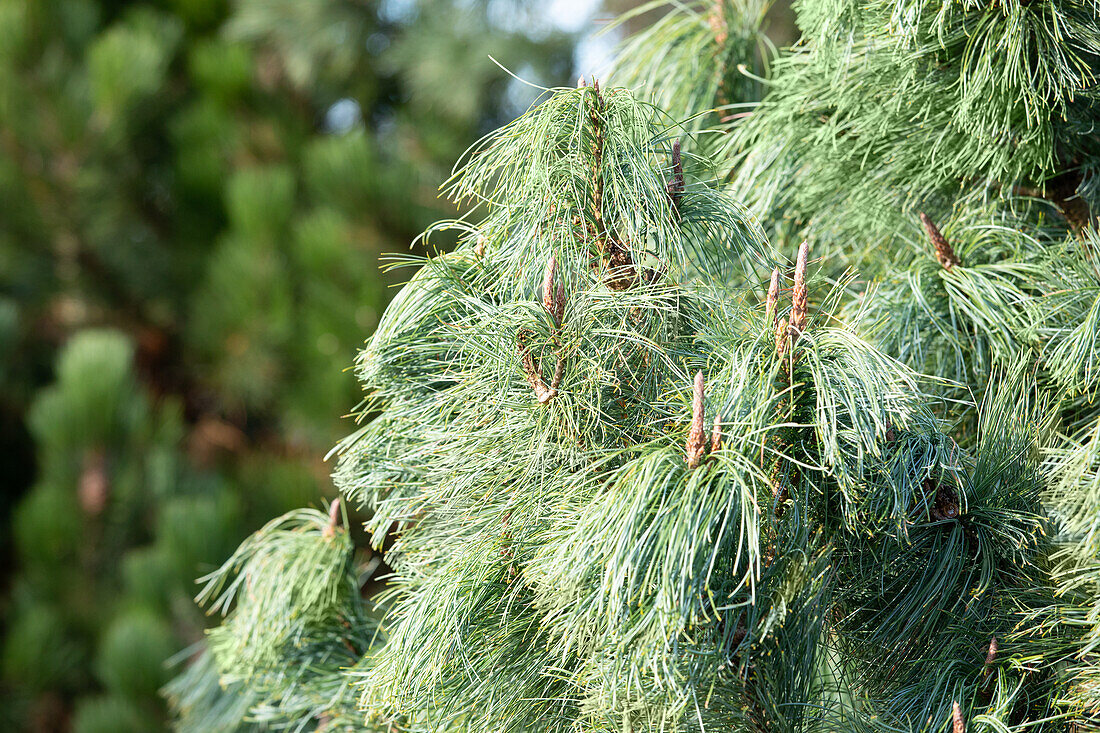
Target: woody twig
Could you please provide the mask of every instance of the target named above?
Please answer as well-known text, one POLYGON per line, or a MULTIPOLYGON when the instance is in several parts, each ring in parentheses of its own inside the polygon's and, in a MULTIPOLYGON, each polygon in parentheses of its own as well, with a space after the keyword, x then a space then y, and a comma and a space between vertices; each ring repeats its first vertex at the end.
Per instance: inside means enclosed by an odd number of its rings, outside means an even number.
POLYGON ((549 385, 542 378, 541 369, 531 351, 528 341, 533 332, 529 329, 521 328, 517 333, 517 352, 528 383, 534 392, 539 403, 546 404, 556 396, 564 373, 564 356, 561 338, 561 330, 567 299, 564 284, 559 277, 556 257, 552 254, 548 259, 544 274, 541 302, 551 319, 551 338, 556 356, 554 369, 549 385))

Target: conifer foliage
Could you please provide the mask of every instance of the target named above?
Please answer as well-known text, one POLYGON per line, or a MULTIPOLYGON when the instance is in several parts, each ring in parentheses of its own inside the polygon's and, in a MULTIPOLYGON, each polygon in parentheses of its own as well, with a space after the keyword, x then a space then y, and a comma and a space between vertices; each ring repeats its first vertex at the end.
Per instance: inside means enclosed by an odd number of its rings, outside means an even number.
POLYGON ((1095 406, 1100 285, 1094 258, 1094 112, 1100 8, 1075 1, 914 3, 806 0, 796 6, 802 41, 775 52, 762 39, 765 6, 725 1, 681 5, 625 46, 614 73, 636 89, 588 83, 549 92, 543 103, 473 147, 446 186, 452 199, 480 204, 483 219, 441 223, 427 233, 458 229, 458 249, 407 264, 417 267, 356 362, 367 395, 357 414, 365 424, 340 443, 335 477, 346 502, 368 509, 371 541, 393 569, 366 625, 337 514, 288 515, 251 540, 210 582, 243 592, 201 660, 171 686, 183 728, 286 725, 332 731, 999 731, 1100 731, 1100 413, 1095 406), (304 706, 300 697, 325 691, 325 706, 304 706))

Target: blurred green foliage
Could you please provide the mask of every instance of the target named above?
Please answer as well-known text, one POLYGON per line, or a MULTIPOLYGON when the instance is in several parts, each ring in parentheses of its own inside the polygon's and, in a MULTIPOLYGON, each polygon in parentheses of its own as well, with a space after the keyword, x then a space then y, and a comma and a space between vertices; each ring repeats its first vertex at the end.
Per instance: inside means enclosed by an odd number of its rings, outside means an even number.
POLYGON ((165 660, 202 636, 205 620, 193 609, 194 578, 225 558, 245 535, 274 515, 318 500, 331 490, 321 457, 345 429, 340 418, 360 401, 354 378, 345 370, 391 295, 378 255, 403 249, 428 223, 447 214, 435 188, 468 144, 525 108, 534 94, 499 70, 489 56, 538 83, 563 83, 572 72, 572 39, 535 20, 537 2, 289 0, 0 0, 0 468, 6 477, 1 539, 14 560, 0 587, 5 632, 0 651, 0 730, 148 731, 164 725, 158 688, 168 676, 165 660))

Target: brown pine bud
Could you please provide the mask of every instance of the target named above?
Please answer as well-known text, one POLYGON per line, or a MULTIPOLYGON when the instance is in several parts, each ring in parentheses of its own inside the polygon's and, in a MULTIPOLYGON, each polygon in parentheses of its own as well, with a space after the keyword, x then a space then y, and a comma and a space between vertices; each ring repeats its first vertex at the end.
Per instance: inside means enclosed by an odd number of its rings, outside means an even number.
POLYGON ((673 176, 666 184, 666 190, 674 205, 678 207, 685 187, 681 155, 681 141, 678 139, 673 142, 672 153, 672 164, 673 176))
POLYGON ((577 84, 577 88, 585 88, 587 85, 585 79, 583 75, 578 77, 577 84))
POLYGON ((920 212, 919 217, 935 250, 936 258, 945 269, 949 270, 954 266, 962 264, 950 244, 931 220, 925 213, 920 212))
POLYGON ((329 515, 329 520, 328 524, 323 531, 324 538, 331 538, 335 536, 336 530, 339 524, 341 500, 337 497, 330 505, 328 513, 329 515))
POLYGON ((959 704, 955 701, 953 701, 952 716, 952 733, 965 733, 965 724, 959 704))
POLYGON ((474 249, 475 255, 481 258, 484 254, 487 242, 487 237, 483 233, 479 233, 476 242, 474 249))
POLYGON ((921 487, 923 497, 925 502, 931 501, 930 513, 932 520, 941 521, 949 519, 955 519, 959 513, 958 498, 950 483, 950 479, 945 480, 928 477, 923 480, 921 487))
POLYGON ((686 457, 688 468, 693 469, 699 466, 702 459, 705 447, 703 421, 705 386, 703 371, 698 371, 694 380, 692 409, 694 410, 686 444, 686 457))
POLYGON ((564 284, 558 281, 558 277, 556 257, 552 253, 546 265, 542 287, 542 304, 552 318, 555 326, 560 327, 562 322, 566 303, 564 284))
POLYGON ((780 271, 777 266, 773 271, 767 295, 766 302, 765 321, 770 326, 774 324, 778 299, 780 282, 780 271))
POLYGON ((792 300, 792 309, 790 317, 790 332, 792 349, 806 327, 808 292, 806 281, 806 275, 808 252, 808 243, 804 242, 799 247, 796 262, 792 300))
POLYGON ((933 515, 937 520, 954 519, 958 517, 959 513, 959 505, 957 496, 949 481, 942 481, 937 482, 933 515))
POLYGON ((722 441, 722 431, 721 429, 722 417, 720 413, 715 415, 713 423, 711 437, 710 453, 713 454, 720 450, 722 441))
POLYGON ((992 671, 992 666, 995 662, 998 651, 998 643, 996 638, 994 635, 991 639, 985 660, 983 666, 983 676, 988 678, 992 671))

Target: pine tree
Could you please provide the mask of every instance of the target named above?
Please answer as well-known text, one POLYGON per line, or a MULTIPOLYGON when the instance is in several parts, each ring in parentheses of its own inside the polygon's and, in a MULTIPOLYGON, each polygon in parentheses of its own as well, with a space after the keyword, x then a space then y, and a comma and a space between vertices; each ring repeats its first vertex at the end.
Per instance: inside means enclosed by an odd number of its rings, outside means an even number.
POLYGON ((356 370, 368 396, 356 414, 365 424, 340 443, 335 478, 344 498, 332 511, 288 515, 251 539, 208 583, 201 598, 227 617, 201 659, 169 687, 182 730, 233 729, 243 725, 330 730, 487 731, 1100 731, 1100 413, 1096 406, 1100 276, 1095 266, 1096 75, 1100 65, 1100 7, 1071 0, 943 3, 804 0, 795 7, 802 38, 789 49, 768 48, 763 4, 722 1, 674 6, 624 46, 612 78, 636 89, 588 84, 550 91, 542 103, 472 148, 446 187, 453 199, 483 206, 484 219, 441 223, 427 233, 458 229, 458 249, 422 260, 359 357, 356 370), (371 541, 393 571, 368 623, 342 512, 344 504, 368 509, 371 541))

